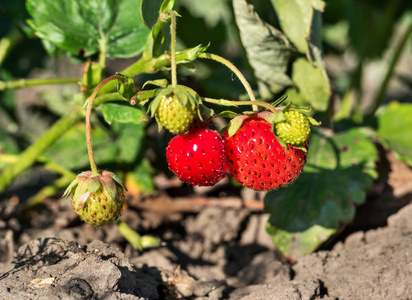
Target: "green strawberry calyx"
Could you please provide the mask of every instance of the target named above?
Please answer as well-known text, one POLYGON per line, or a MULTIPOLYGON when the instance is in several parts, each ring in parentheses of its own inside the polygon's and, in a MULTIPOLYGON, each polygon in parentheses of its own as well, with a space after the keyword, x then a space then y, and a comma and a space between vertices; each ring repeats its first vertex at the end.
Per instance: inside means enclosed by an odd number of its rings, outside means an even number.
POLYGON ((159 127, 159 131, 164 127, 174 134, 182 133, 188 130, 196 117, 203 122, 204 118, 208 118, 213 115, 213 111, 202 104, 202 100, 198 94, 192 90, 183 86, 179 85, 176 87, 165 86, 164 84, 159 87, 155 97, 149 104, 148 111, 152 117, 155 117, 159 127))
POLYGON ((64 193, 63 197, 67 198, 73 194, 73 199, 76 204, 75 209, 77 210, 81 209, 85 206, 90 195, 97 192, 101 189, 103 193, 107 194, 111 200, 117 206, 116 200, 124 190, 128 191, 122 182, 114 173, 107 171, 98 171, 99 175, 97 176, 93 176, 91 171, 86 171, 81 173, 73 180, 64 193))

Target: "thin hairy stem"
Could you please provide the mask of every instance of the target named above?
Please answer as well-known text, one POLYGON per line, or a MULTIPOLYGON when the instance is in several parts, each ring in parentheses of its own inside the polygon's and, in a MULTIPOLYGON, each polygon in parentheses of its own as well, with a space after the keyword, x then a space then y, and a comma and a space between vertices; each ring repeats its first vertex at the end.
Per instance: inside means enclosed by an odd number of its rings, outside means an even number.
MULTIPOLYGON (((229 61, 224 58, 219 56, 215 54, 207 53, 202 53, 198 56, 199 58, 210 59, 221 63, 230 69, 239 79, 245 88, 248 94, 251 101, 256 101, 256 99, 252 89, 249 83, 239 69, 229 61)), ((258 109, 256 105, 253 105, 253 110, 257 112, 258 109)))
POLYGON ((248 105, 260 106, 265 108, 270 111, 276 114, 284 109, 284 106, 281 106, 275 107, 268 103, 260 101, 235 101, 223 99, 216 99, 204 97, 201 97, 202 101, 215 104, 226 106, 235 106, 233 107, 248 105))
POLYGON ((170 28, 171 34, 171 70, 172 82, 172 86, 174 89, 177 85, 177 74, 176 53, 176 15, 173 10, 170 12, 171 20, 171 24, 170 28))

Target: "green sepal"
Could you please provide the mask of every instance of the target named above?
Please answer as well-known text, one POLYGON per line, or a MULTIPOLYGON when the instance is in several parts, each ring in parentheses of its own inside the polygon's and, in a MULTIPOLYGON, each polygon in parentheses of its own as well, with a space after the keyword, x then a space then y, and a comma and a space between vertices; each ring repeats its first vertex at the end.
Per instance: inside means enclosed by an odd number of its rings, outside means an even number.
POLYGON ((187 62, 189 62, 193 61, 198 58, 199 54, 206 52, 209 46, 209 44, 205 46, 203 46, 201 44, 189 49, 188 50, 186 53, 188 60, 187 62))
POLYGON ((155 97, 158 93, 159 90, 161 90, 161 88, 155 88, 157 89, 141 91, 138 93, 136 98, 137 102, 140 106, 144 106, 150 99, 155 97))
POLYGON ((70 184, 65 191, 63 195, 64 198, 65 196, 66 200, 70 194, 72 194, 77 187, 79 183, 79 179, 77 176, 70 184))
POLYGON ((231 119, 236 117, 240 115, 232 111, 223 111, 216 115, 218 117, 232 118, 231 119))
POLYGON ((95 177, 91 177, 89 182, 87 186, 88 190, 90 193, 94 193, 98 191, 101 186, 101 184, 99 180, 99 176, 93 176, 95 177))
POLYGON ((257 115, 257 113, 253 111, 245 111, 241 113, 245 116, 252 116, 257 115))
POLYGON ((319 122, 313 118, 311 117, 306 116, 309 121, 310 124, 314 126, 320 126, 321 124, 321 122, 319 122))
POLYGON ((296 148, 302 150, 302 151, 307 152, 308 151, 307 147, 306 147, 303 145, 294 145, 293 148, 296 148))
POLYGON ((275 107, 279 106, 282 102, 286 100, 288 96, 287 95, 283 95, 280 97, 271 104, 271 105, 275 107))
POLYGON ((127 189, 121 180, 113 173, 110 174, 110 175, 115 182, 120 185, 123 189, 127 191, 127 189))
POLYGON ((149 84, 154 85, 160 87, 166 88, 169 84, 167 79, 159 79, 155 80, 147 81, 143 84, 142 89, 147 85, 149 84))
POLYGON ((88 186, 90 182, 91 171, 87 171, 78 175, 79 181, 79 183, 74 193, 73 198, 76 201, 84 194, 88 192, 89 192, 88 187, 88 186))
POLYGON ((103 192, 107 194, 115 204, 115 200, 117 195, 117 189, 115 181, 113 180, 111 176, 107 177, 108 176, 99 176, 99 178, 103 188, 103 192))
POLYGON ((189 103, 193 106, 197 105, 193 97, 185 90, 181 88, 175 88, 174 90, 174 94, 182 107, 184 108, 189 103))
POLYGON ((285 150, 287 153, 289 150, 289 148, 284 140, 279 137, 275 135, 279 143, 285 150))
POLYGON ((198 107, 197 111, 199 119, 202 121, 204 121, 204 119, 208 119, 212 118, 215 114, 214 110, 202 104, 201 103, 198 107))
POLYGON ((173 89, 171 88, 163 88, 158 94, 151 102, 148 108, 148 110, 150 113, 151 117, 153 117, 154 116, 159 105, 163 97, 171 94, 172 92, 173 94, 173 89))
POLYGON ((282 110, 280 111, 276 113, 276 114, 270 111, 264 111, 260 113, 259 112, 258 117, 263 119, 269 123, 271 124, 271 129, 274 134, 275 132, 275 125, 278 123, 286 121, 286 117, 282 110))
POLYGON ((290 101, 289 103, 285 105, 285 106, 282 110, 282 112, 285 112, 289 110, 292 105, 292 104, 290 101))
POLYGON ((248 118, 248 116, 240 115, 231 120, 228 125, 227 130, 229 137, 232 137, 239 129, 242 125, 244 121, 248 118))
POLYGON ((294 110, 300 112, 304 114, 309 113, 311 110, 311 106, 299 106, 291 105, 290 110, 294 110))

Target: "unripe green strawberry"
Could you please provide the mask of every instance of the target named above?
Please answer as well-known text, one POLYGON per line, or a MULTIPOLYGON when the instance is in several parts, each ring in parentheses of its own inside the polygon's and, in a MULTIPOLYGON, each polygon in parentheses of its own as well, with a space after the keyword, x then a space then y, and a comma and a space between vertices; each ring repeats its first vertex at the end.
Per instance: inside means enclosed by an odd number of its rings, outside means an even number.
POLYGON ((106 171, 99 171, 99 176, 93 176, 92 171, 87 171, 78 175, 66 190, 63 196, 67 197, 73 193, 72 202, 73 207, 78 215, 87 223, 93 226, 100 226, 109 224, 117 220, 120 215, 124 201, 124 192, 125 188, 122 182, 113 173, 106 171))
POLYGON ((287 144, 294 145, 300 145, 307 141, 311 131, 309 119, 305 115, 297 111, 291 110, 285 112, 286 121, 275 124, 276 134, 287 144))
POLYGON ((159 125, 163 126, 172 133, 177 134, 183 133, 187 131, 189 126, 193 120, 196 114, 196 108, 189 102, 183 107, 181 103, 175 94, 163 96, 157 109, 155 115, 157 121, 159 125))

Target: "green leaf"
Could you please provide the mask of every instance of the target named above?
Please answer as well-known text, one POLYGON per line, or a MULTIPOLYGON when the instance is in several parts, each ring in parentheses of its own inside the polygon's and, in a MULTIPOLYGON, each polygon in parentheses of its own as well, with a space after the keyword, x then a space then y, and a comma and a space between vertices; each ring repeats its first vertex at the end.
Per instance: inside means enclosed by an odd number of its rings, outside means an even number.
POLYGON ((74 55, 84 54, 87 58, 103 49, 108 57, 129 57, 137 55, 143 50, 149 31, 144 25, 139 13, 140 0, 85 0, 81 1, 63 0, 58 1, 52 0, 28 0, 26 7, 32 18, 28 22, 38 37, 42 39, 47 51, 54 55, 62 54, 56 47, 60 48, 74 55))
POLYGON ((228 133, 229 137, 231 137, 239 130, 243 123, 246 118, 247 120, 247 116, 241 115, 239 115, 231 120, 228 125, 228 133))
POLYGON ((252 8, 245 0, 234 0, 233 2, 236 21, 240 31, 240 36, 247 53, 249 61, 254 70, 257 79, 260 95, 265 99, 272 99, 274 94, 276 94, 285 88, 292 85, 292 81, 286 73, 288 68, 288 64, 292 53, 292 47, 287 39, 284 35, 269 24, 262 21, 252 8))
POLYGON ((133 171, 129 173, 135 183, 139 188, 141 192, 150 192, 154 191, 155 187, 153 181, 153 177, 154 171, 152 167, 147 159, 142 159, 137 165, 133 171))
POLYGON ((377 131, 380 139, 386 148, 392 149, 399 159, 404 161, 412 167, 412 140, 411 136, 412 122, 412 103, 404 103, 392 102, 381 109, 378 115, 378 127, 377 131))
POLYGON ((343 224, 350 222, 354 216, 356 204, 360 204, 365 201, 366 189, 370 187, 373 179, 377 176, 374 163, 378 158, 376 147, 360 129, 354 128, 327 138, 330 134, 322 135, 315 131, 310 141, 306 166, 298 180, 292 186, 269 192, 265 198, 265 210, 271 214, 269 220, 269 233, 272 234, 275 245, 287 256, 298 257, 312 252, 320 245, 343 224))
MULTIPOLYGON (((45 157, 51 161, 60 165, 70 170, 80 170, 89 168, 89 162, 86 144, 84 124, 78 124, 70 129, 49 148, 45 153, 45 157)), ((91 132, 94 154, 97 165, 106 164, 115 161, 117 153, 117 148, 111 136, 99 127, 94 127, 91 132)))
POLYGON ((232 111, 223 111, 218 114, 217 113, 217 117, 219 117, 232 118, 230 119, 237 117, 239 114, 232 111))
POLYGON ((301 53, 308 53, 309 49, 308 42, 311 38, 311 30, 314 12, 314 8, 318 10, 323 10, 324 2, 319 0, 271 0, 278 16, 279 21, 283 31, 286 35, 294 44, 301 53))
POLYGON ((116 159, 118 163, 132 163, 136 161, 141 152, 143 148, 143 143, 145 136, 146 123, 140 124, 132 124, 114 123, 112 126, 113 131, 116 133, 115 142, 117 146, 118 150, 116 159))
MULTIPOLYGON (((306 100, 306 103, 310 104, 315 110, 324 111, 327 109, 331 92, 329 80, 327 75, 322 65, 318 62, 310 62, 304 58, 299 58, 293 63, 292 77, 293 81, 299 90, 299 94, 306 100)), ((293 95, 289 98, 293 101, 293 95)))
POLYGON ((102 111, 105 121, 110 124, 115 121, 122 123, 130 123, 139 124, 146 121, 147 119, 144 113, 141 109, 128 105, 130 104, 116 103, 106 103, 101 105, 102 111))
POLYGON ((287 255, 292 258, 300 257, 317 249, 317 245, 321 244, 330 237, 335 234, 336 230, 323 227, 318 225, 314 225, 305 230, 301 232, 292 232, 271 226, 270 223, 266 223, 266 228, 267 232, 273 237, 273 241, 276 246, 283 254, 287 255))

